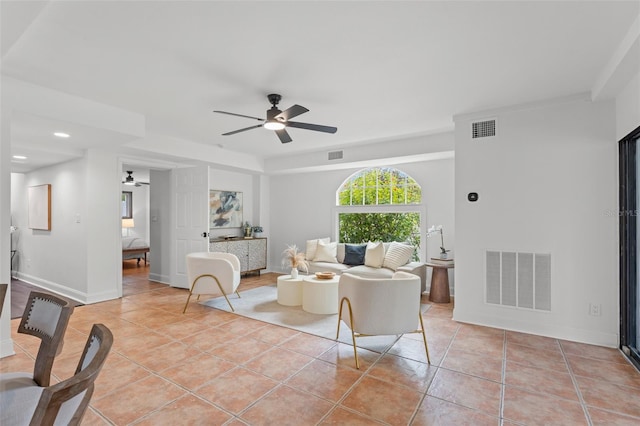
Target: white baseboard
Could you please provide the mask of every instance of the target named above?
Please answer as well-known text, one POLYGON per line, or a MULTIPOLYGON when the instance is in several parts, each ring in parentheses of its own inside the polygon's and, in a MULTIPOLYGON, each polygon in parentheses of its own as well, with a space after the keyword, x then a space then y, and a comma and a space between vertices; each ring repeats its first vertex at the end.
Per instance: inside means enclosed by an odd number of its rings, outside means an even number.
POLYGON ((619 335, 615 333, 609 333, 585 329, 576 328, 553 324, 546 324, 534 323, 518 320, 501 318, 475 313, 462 312, 454 308, 453 317, 455 321, 472 324, 503 329, 518 332, 589 344, 613 348, 619 348, 619 335))
POLYGON ((56 283, 41 279, 40 278, 19 272, 17 279, 18 279, 34 286, 56 293, 84 304, 87 303, 87 294, 56 283))
POLYGON ((151 281, 158 282, 158 283, 170 285, 170 277, 165 275, 149 273, 149 278, 147 278, 151 281))

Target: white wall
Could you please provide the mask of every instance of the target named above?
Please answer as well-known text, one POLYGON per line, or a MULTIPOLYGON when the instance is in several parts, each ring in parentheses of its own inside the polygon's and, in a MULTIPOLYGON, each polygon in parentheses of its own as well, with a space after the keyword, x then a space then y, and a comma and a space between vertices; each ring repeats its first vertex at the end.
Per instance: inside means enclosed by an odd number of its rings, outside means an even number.
POLYGON ((614 105, 612 101, 595 103, 583 99, 552 104, 521 106, 499 111, 482 112, 456 118, 455 198, 456 208, 456 301, 454 319, 461 321, 613 347, 618 343, 618 278, 617 159, 614 105), (484 302, 485 253, 487 249, 551 254, 551 313, 491 305, 484 302), (497 138, 490 140, 470 140, 470 122, 488 117, 497 117, 497 138), (601 304, 602 316, 589 316, 589 303, 601 304), (471 203, 466 200, 467 192, 479 192, 479 202, 471 203))
POLYGON ((18 251, 13 266, 20 279, 61 293, 83 301, 87 291, 87 269, 86 223, 81 219, 86 217, 85 174, 86 168, 84 160, 74 160, 25 174, 12 174, 11 207, 12 221, 19 228, 13 240, 18 251), (51 231, 29 229, 28 220, 28 202, 27 193, 29 186, 51 184, 51 231), (76 215, 80 215, 80 223, 76 223, 76 215))
POLYGON ((40 169, 24 175, 12 175, 11 212, 14 223, 19 229, 16 239, 18 252, 14 265, 17 277, 22 280, 85 303, 91 303, 118 297, 121 291, 121 262, 119 192, 117 161, 115 155, 100 151, 89 150, 83 159, 75 160, 40 169), (28 229, 28 200, 26 195, 29 186, 51 184, 51 231, 28 229))
POLYGON ((640 72, 633 77, 621 92, 616 96, 616 140, 620 140, 640 125, 640 72))
POLYGON ((151 250, 149 254, 152 260, 150 266, 149 279, 155 281, 170 284, 170 247, 171 223, 170 219, 171 205, 171 172, 150 170, 150 186, 149 191, 150 207, 149 211, 150 219, 150 230, 149 241, 151 250))
MULTIPOLYGON (((270 246, 269 261, 271 270, 282 271, 281 256, 287 245, 296 244, 304 252, 306 240, 329 236, 335 240, 334 226, 336 211, 336 191, 347 178, 360 169, 347 169, 343 170, 275 176, 270 176, 269 195, 271 221, 270 230, 270 246)), ((394 165, 394 167, 407 173, 421 185, 427 218, 427 225, 443 225, 445 232, 445 246, 453 250, 455 233, 454 224, 454 159, 444 159, 394 165)), ((439 240, 430 239, 427 243, 427 257, 436 256, 439 251, 439 240)), ((423 234, 423 241, 427 238, 423 234)))

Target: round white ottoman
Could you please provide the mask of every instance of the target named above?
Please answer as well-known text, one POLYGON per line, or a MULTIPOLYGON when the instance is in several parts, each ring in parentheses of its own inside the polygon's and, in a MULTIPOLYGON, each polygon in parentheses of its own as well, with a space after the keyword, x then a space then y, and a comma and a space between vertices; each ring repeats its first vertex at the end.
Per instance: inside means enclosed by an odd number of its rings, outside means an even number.
POLYGON ((282 275, 277 278, 277 302, 282 305, 289 306, 297 306, 302 305, 303 299, 303 282, 304 276, 300 276, 293 280, 290 275, 282 275))
POLYGON ((339 276, 329 279, 318 279, 314 276, 309 276, 304 278, 303 287, 303 300, 302 307, 304 311, 317 314, 333 314, 338 313, 338 290, 339 276))

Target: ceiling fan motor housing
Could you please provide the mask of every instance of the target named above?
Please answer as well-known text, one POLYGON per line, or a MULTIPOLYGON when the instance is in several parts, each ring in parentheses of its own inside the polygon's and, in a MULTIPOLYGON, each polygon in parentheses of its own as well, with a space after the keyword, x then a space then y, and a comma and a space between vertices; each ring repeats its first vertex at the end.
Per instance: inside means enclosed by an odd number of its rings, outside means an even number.
POLYGON ((269 94, 268 97, 269 102, 275 107, 280 101, 281 99, 281 95, 277 94, 269 94))

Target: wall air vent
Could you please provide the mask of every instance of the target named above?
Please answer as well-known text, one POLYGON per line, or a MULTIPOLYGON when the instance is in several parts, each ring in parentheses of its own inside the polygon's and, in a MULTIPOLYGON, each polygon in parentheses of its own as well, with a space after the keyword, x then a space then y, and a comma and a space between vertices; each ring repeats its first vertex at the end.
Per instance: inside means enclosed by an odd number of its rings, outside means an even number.
POLYGON ((343 151, 341 150, 339 151, 333 151, 328 153, 328 160, 335 160, 342 159, 343 157, 343 151))
POLYGON ((487 120, 472 123, 472 139, 488 137, 494 137, 496 134, 496 119, 487 120))
POLYGON ((551 310, 550 254, 512 252, 498 251, 486 251, 485 291, 487 303, 520 308, 547 311, 551 310))

